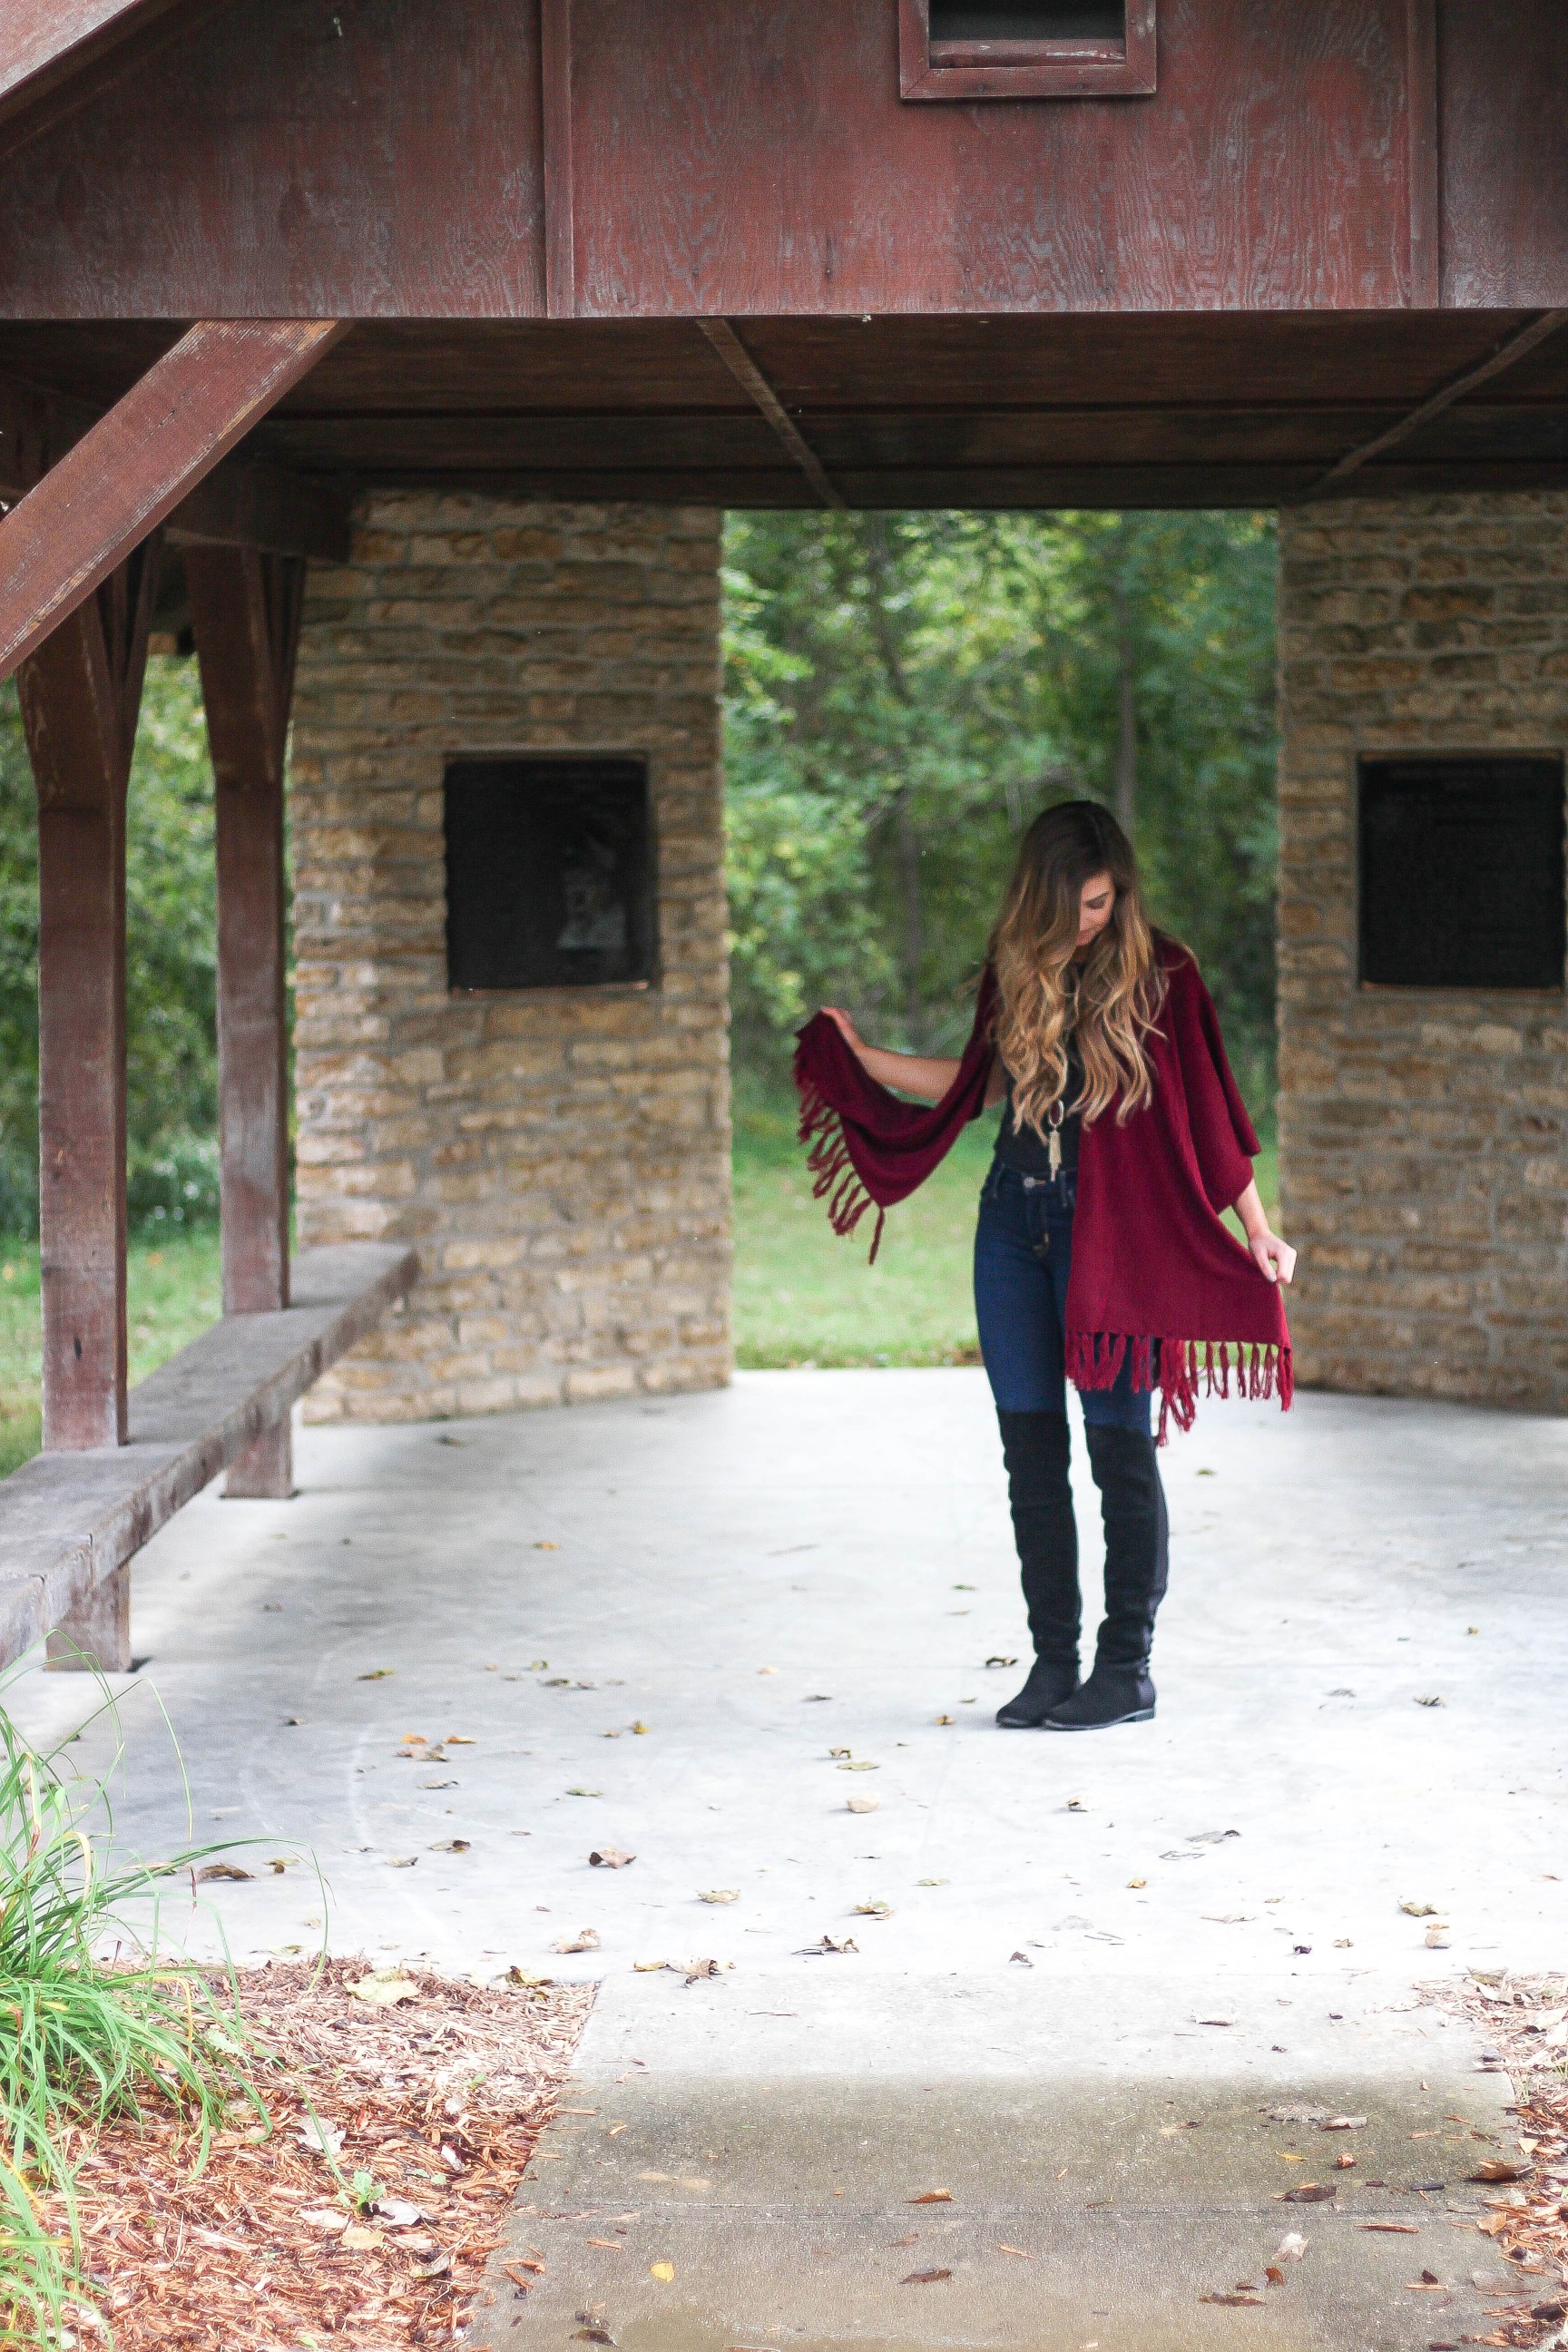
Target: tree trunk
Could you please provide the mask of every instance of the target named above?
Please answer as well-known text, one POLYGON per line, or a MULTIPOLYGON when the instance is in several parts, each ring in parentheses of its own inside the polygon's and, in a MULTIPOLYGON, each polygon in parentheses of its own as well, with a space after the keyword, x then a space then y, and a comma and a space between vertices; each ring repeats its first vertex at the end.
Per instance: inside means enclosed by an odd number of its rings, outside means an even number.
MULTIPOLYGON (((915 824, 910 787, 906 782, 893 800, 894 831, 903 903, 903 934, 900 959, 904 986, 906 1027, 911 1051, 923 1051, 925 1025, 920 978, 923 950, 923 908, 920 864, 921 850, 915 824)), ((865 543, 871 592, 870 613, 875 638, 892 695, 906 709, 911 709, 915 700, 902 665, 901 651, 888 598, 890 561, 885 520, 879 514, 865 519, 865 543)))
POLYGON ((1117 736, 1113 772, 1114 805, 1117 820, 1131 840, 1136 824, 1138 782, 1136 681, 1135 656, 1124 563, 1120 563, 1112 590, 1117 638, 1117 736))

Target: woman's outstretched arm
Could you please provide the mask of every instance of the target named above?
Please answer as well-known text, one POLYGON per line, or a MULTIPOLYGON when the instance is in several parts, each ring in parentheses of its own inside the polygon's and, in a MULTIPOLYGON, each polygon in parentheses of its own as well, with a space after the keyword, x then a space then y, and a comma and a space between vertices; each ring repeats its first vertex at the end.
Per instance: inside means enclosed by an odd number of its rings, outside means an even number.
MULTIPOLYGON (((962 1066, 956 1057, 912 1055, 868 1045, 860 1036, 850 1016, 839 1007, 823 1007, 870 1076, 882 1085, 928 1103, 940 1102, 952 1085, 962 1066)), ((999 1065, 994 1064, 986 1096, 987 1107, 999 1100, 1005 1088, 999 1065)))

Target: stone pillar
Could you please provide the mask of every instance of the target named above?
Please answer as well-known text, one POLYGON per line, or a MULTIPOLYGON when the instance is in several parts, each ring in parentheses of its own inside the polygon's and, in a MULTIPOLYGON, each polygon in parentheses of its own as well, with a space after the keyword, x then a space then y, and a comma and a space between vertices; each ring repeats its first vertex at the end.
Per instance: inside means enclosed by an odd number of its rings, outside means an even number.
POLYGON ((1568 1020, 1561 993, 1361 987, 1356 971, 1356 762, 1359 754, 1437 751, 1560 752, 1568 739, 1568 495, 1546 491, 1338 502, 1281 517, 1280 656, 1280 1118, 1282 1223, 1304 1255, 1290 1312, 1301 1381, 1336 1389, 1568 1410, 1568 1020))
POLYGON ((726 975, 718 690, 720 515, 705 509, 508 503, 473 494, 375 494, 362 511, 346 568, 311 567, 296 690, 292 784, 296 972, 297 1212, 301 1244, 395 1238, 419 1246, 422 1276, 409 1303, 311 1391, 311 1417, 398 1420, 720 1385, 729 1378, 730 1200, 726 975), (654 986, 450 993, 447 978, 443 775, 454 756, 563 751, 639 753, 647 759, 657 849, 660 977, 654 986))

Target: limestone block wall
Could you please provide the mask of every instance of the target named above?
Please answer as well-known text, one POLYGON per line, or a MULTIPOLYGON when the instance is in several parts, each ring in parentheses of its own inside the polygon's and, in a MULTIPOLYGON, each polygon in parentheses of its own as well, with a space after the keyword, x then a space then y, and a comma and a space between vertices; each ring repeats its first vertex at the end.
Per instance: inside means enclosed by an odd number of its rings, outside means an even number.
POLYGON ((1568 1019, 1561 994, 1361 988, 1357 982, 1355 772, 1357 753, 1431 750, 1559 751, 1568 740, 1568 496, 1531 492, 1338 503, 1281 517, 1280 660, 1280 1134, 1283 1228, 1304 1254, 1290 1311, 1302 1381, 1336 1389, 1458 1398, 1568 1411, 1568 1019))
POLYGON ((719 742, 719 516, 679 509, 503 503, 477 496, 402 492, 372 497, 358 518, 350 563, 311 572, 296 695, 292 762, 299 1229, 302 1243, 403 1238, 418 1245, 424 1272, 410 1305, 311 1392, 313 1417, 395 1420, 722 1384, 731 1372, 727 1008, 719 742), (657 844, 661 977, 657 986, 450 994, 446 978, 443 773, 454 754, 564 750, 639 752, 647 756, 657 844))

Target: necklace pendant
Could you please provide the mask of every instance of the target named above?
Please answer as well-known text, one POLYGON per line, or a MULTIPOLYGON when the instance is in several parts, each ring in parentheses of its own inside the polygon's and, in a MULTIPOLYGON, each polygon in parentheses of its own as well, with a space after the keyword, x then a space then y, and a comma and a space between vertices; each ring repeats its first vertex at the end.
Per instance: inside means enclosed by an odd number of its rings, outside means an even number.
POLYGON ((1053 1179, 1059 1175, 1062 1166, 1062 1150, 1058 1129, 1053 1125, 1049 1131, 1047 1142, 1047 1159, 1049 1173, 1053 1179))

